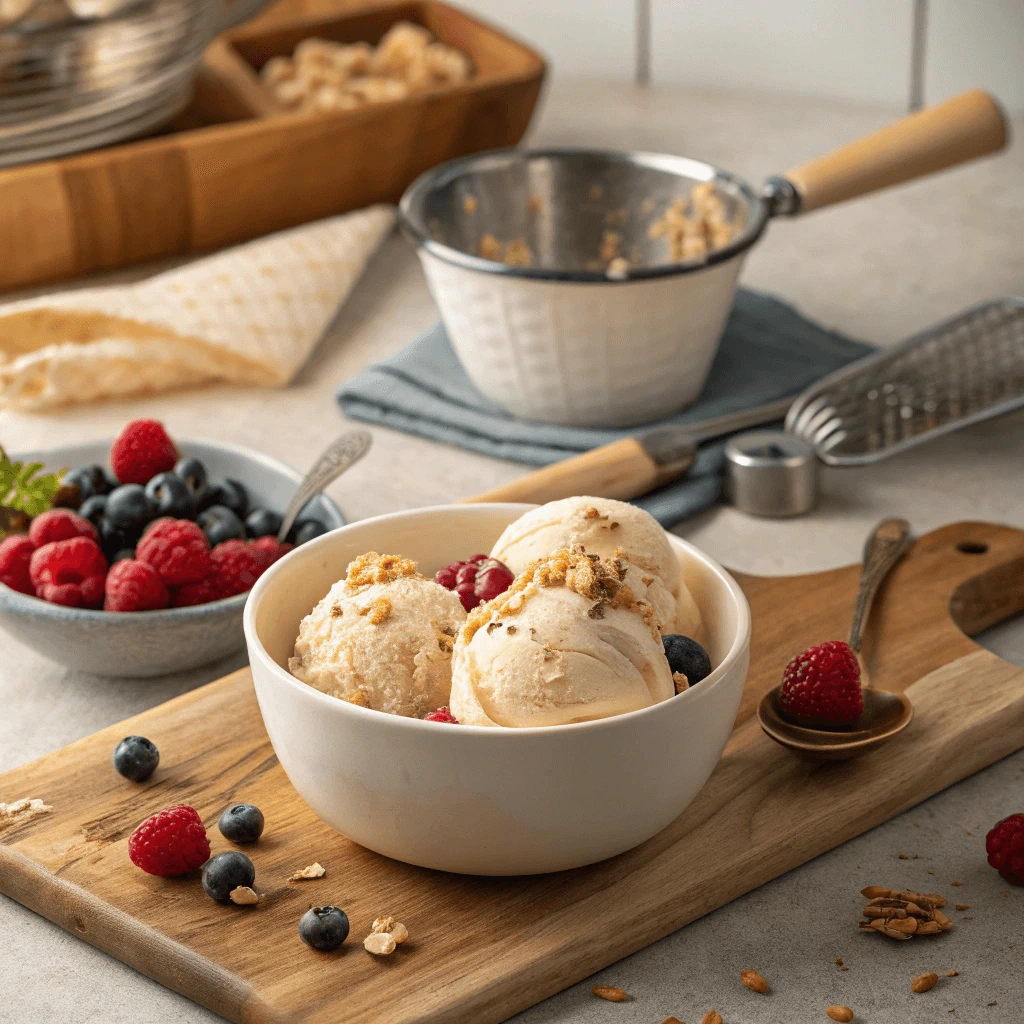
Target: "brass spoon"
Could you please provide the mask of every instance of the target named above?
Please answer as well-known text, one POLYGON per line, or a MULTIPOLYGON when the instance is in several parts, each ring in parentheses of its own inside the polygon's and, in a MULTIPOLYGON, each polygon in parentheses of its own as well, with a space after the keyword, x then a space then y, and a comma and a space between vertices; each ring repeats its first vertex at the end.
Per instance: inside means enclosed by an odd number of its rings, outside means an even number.
POLYGON ((791 723, 782 715, 779 704, 781 684, 765 694, 759 705, 757 715, 762 729, 769 737, 809 761, 818 762, 846 760, 867 753, 905 729, 913 717, 913 707, 905 695, 872 688, 861 652, 862 630, 873 599, 882 581, 912 544, 909 523, 904 519, 892 518, 881 521, 866 542, 860 583, 848 643, 857 655, 861 670, 863 711, 855 729, 846 731, 809 728, 791 723))

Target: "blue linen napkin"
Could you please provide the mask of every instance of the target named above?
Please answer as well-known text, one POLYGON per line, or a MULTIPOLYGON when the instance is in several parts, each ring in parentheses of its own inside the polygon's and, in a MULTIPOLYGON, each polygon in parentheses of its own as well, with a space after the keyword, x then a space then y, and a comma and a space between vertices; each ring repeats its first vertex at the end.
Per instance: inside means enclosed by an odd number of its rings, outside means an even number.
MULTIPOLYGON (((817 379, 873 351, 871 347, 810 322, 788 304, 762 293, 740 289, 707 383, 698 401, 683 412, 643 427, 620 429, 566 427, 518 420, 496 407, 476 390, 463 370, 440 322, 390 359, 371 365, 338 388, 337 399, 347 417, 401 430, 496 457, 542 466, 657 426, 692 423, 798 394, 817 379)), ((694 466, 685 477, 635 501, 668 528, 715 503, 721 498, 725 441, 715 441, 701 446, 694 466)))

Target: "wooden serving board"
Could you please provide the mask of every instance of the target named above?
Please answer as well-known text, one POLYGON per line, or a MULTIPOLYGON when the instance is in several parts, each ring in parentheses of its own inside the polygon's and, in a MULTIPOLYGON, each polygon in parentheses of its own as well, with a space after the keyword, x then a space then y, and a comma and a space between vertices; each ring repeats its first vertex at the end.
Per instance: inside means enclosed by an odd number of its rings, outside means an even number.
POLYGON ((846 636, 858 574, 856 567, 796 578, 739 578, 753 606, 753 665, 734 733, 719 766, 686 814, 648 843, 602 864, 561 874, 519 879, 468 878, 410 867, 363 850, 321 824, 295 794, 274 757, 261 722, 248 673, 243 670, 0 776, 0 801, 39 796, 55 811, 0 834, 0 890, 76 935, 234 1021, 421 1024, 500 1021, 862 832, 1024 746, 1024 671, 979 648, 967 636, 1024 611, 1024 532, 986 524, 958 524, 923 537, 893 573, 869 622, 866 651, 877 685, 910 693, 917 712, 909 729, 890 744, 855 762, 815 767, 802 763, 763 735, 752 716, 757 700, 776 680, 792 652, 824 639, 846 636), (222 808, 236 799, 256 803, 266 813, 268 832, 252 852, 261 900, 256 908, 223 907, 206 898, 195 876, 165 881, 138 872, 127 860, 126 838, 141 818, 174 802, 192 803, 209 824, 214 852, 229 847, 214 827, 222 808), (307 906, 324 903, 340 904, 352 918, 352 939, 335 954, 316 954, 299 941, 295 925, 307 906), (159 745, 163 760, 154 778, 142 787, 126 783, 110 767, 111 750, 126 733, 146 734, 159 745), (359 947, 373 918, 392 912, 410 929, 411 941, 389 958, 372 958, 359 947), (316 860, 327 867, 326 878, 289 883, 292 872, 316 860))

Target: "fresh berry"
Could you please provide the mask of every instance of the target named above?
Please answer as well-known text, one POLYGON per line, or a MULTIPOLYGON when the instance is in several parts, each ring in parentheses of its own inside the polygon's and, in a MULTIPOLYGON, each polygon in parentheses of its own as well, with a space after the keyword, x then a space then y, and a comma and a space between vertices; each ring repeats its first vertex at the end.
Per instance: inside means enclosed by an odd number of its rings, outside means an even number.
POLYGON ((282 524, 282 516, 272 511, 260 508, 250 512, 245 521, 245 526, 248 536, 255 538, 260 538, 270 536, 276 536, 282 524))
POLYGON ((195 515, 196 503, 192 493, 184 480, 172 471, 156 474, 147 484, 145 491, 158 516, 167 516, 175 518, 190 518, 195 515))
POLYGON ((457 719, 452 713, 448 707, 444 706, 434 711, 427 713, 424 717, 423 721, 439 722, 453 724, 459 724, 457 719))
POLYGON ((295 546, 299 546, 327 532, 327 527, 317 519, 303 519, 295 523, 289 532, 288 538, 295 546))
POLYGON ((103 520, 105 516, 105 512, 108 499, 107 495, 94 495, 83 502, 78 511, 78 515, 89 522, 99 531, 103 520))
POLYGON ((114 441, 110 453, 110 464, 120 484, 134 483, 144 485, 156 474, 172 470, 178 460, 178 450, 160 422, 152 419, 140 419, 129 422, 114 441))
POLYGON ((208 478, 205 466, 198 458, 182 458, 175 464, 173 472, 185 482, 198 506, 206 491, 208 478))
POLYGON ((988 863, 999 872, 1003 879, 1012 884, 1024 886, 1024 814, 1015 813, 998 822, 986 835, 986 849, 988 863))
POLYGON ((701 645, 691 638, 678 634, 669 634, 662 637, 663 646, 672 674, 679 673, 685 676, 690 686, 696 685, 710 674, 712 667, 708 653, 701 645))
POLYGON ((189 872, 202 866, 210 856, 210 847, 205 828, 196 810, 188 805, 175 805, 153 815, 140 824, 131 834, 128 841, 128 852, 131 862, 147 873, 163 877, 171 877, 189 872))
POLYGON ((37 548, 49 543, 71 539, 77 537, 87 537, 98 542, 99 535, 94 525, 74 512, 66 509, 50 509, 33 518, 28 535, 37 548))
POLYGON ((339 947, 349 935, 349 921, 346 913, 338 908, 330 906, 311 907, 300 919, 298 929, 301 940, 319 951, 330 951, 339 947))
POLYGON ((120 560, 113 565, 107 575, 105 587, 105 610, 112 612, 133 612, 157 610, 167 608, 170 600, 167 588, 155 569, 144 562, 136 560, 120 560))
POLYGON ((255 879, 255 868, 249 857, 237 850, 218 854, 207 861, 203 867, 201 879, 204 891, 212 898, 221 902, 227 902, 232 891, 239 887, 251 887, 255 879))
POLYGON ((265 823, 263 814, 256 806, 248 804, 234 804, 226 809, 222 814, 218 822, 218 826, 224 837, 233 842, 240 844, 247 844, 256 842, 262 834, 265 823))
POLYGON ((79 536, 71 539, 52 542, 36 549, 30 559, 30 575, 36 596, 53 603, 76 607, 99 608, 103 600, 107 563, 95 540, 79 536))
POLYGON ((136 557, 156 570, 166 586, 170 587, 199 582, 209 576, 211 568, 209 547, 206 537, 197 524, 188 520, 166 518, 156 521, 146 530, 136 548, 136 557))
POLYGON ((779 701, 783 715, 800 725, 814 728, 844 726, 856 722, 862 713, 863 703, 860 682, 860 671, 856 655, 847 643, 840 641, 831 641, 810 648, 795 657, 785 668, 779 701))
POLYGON ((211 579, 207 579, 194 583, 186 584, 171 591, 171 603, 173 607, 184 607, 200 605, 213 602, 220 598, 211 579))
POLYGON ((75 468, 62 476, 61 485, 73 485, 78 487, 80 496, 83 502, 91 497, 107 494, 116 484, 99 464, 75 468))
POLYGON ((30 562, 36 546, 27 535, 10 535, 0 542, 0 582, 12 589, 25 594, 34 595, 35 591, 30 574, 30 562))
POLYGON ((133 531, 129 533, 113 528, 107 520, 103 519, 99 524, 101 550, 112 564, 120 553, 126 551, 132 551, 130 556, 134 558, 134 546, 141 531, 133 531))
POLYGON ((200 505, 202 511, 217 504, 231 509, 239 519, 244 519, 248 509, 248 496, 244 486, 235 480, 228 479, 221 483, 209 484, 200 505))
POLYGON ((231 539, 240 539, 244 537, 245 529, 241 519, 227 506, 215 505, 200 513, 197 519, 197 523, 206 535, 211 547, 231 539))
POLYGON ((234 539, 222 543, 213 548, 209 555, 213 565, 212 583, 220 599, 247 592, 267 567, 264 558, 243 541, 234 539))
POLYGON ((149 739, 139 736, 129 736, 122 740, 115 749, 113 755, 113 763, 117 772, 124 777, 135 782, 143 782, 150 778, 157 767, 160 759, 157 747, 149 739))
POLYGON ((484 554, 478 554, 465 561, 453 563, 438 571, 434 580, 442 586, 457 593, 464 607, 467 612, 504 592, 511 584, 514 578, 513 573, 503 563, 484 554))
POLYGON ((111 528, 129 535, 133 533, 138 534, 155 517, 155 509, 144 488, 137 484, 127 484, 116 488, 108 495, 104 516, 111 528))
POLYGON ((250 543, 249 548, 266 561, 267 568, 294 548, 291 543, 278 543, 274 536, 266 536, 258 538, 250 543))

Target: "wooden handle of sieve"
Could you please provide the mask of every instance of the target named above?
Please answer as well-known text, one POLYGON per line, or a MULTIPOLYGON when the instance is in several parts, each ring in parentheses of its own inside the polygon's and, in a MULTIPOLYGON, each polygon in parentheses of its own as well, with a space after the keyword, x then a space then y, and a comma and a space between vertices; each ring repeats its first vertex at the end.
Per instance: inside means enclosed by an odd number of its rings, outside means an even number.
POLYGON ((937 105, 914 113, 868 136, 828 154, 793 168, 784 175, 801 195, 800 212, 820 208, 935 172, 999 150, 1005 145, 1007 136, 1005 116, 996 101, 982 89, 974 89, 937 105))
POLYGON ((471 503, 484 502, 519 502, 542 503, 576 495, 586 495, 626 500, 642 495, 681 474, 688 466, 681 461, 664 466, 658 464, 636 439, 626 438, 539 469, 505 485, 463 501, 471 503))

